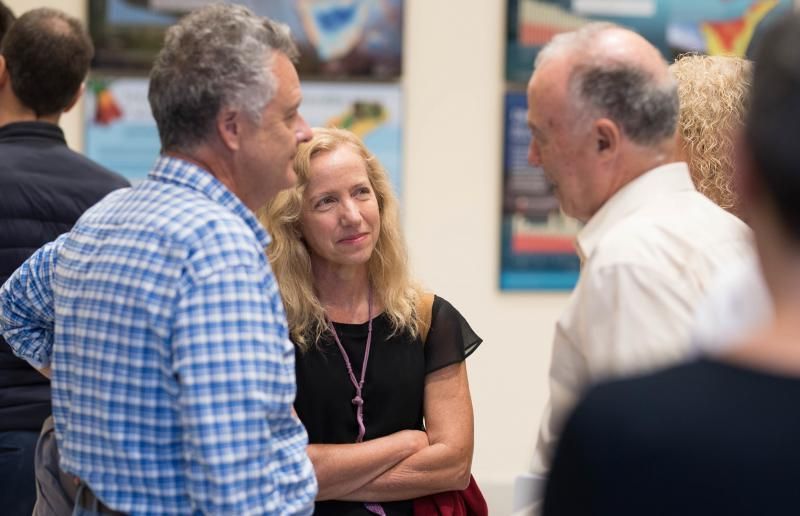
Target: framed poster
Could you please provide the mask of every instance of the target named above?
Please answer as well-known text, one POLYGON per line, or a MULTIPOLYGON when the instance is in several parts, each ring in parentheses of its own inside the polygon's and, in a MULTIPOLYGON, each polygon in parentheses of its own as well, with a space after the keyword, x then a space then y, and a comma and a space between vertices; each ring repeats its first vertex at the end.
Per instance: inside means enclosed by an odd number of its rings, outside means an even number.
MULTIPOLYGON (((159 154, 160 146, 157 130, 147 99, 148 80, 143 78, 103 76, 94 75, 89 82, 85 107, 85 151, 88 157, 136 182, 141 180, 146 176, 159 154)), ((399 197, 402 171, 402 94, 399 84, 357 83, 327 83, 304 81, 302 87, 304 99, 300 111, 311 126, 333 125, 351 130, 360 136, 385 167, 399 197)))
POLYGON ((578 259, 572 246, 577 224, 559 213, 558 205, 541 170, 527 165, 527 149, 531 138, 526 121, 526 99, 523 91, 531 75, 536 55, 556 34, 574 30, 592 21, 605 20, 635 30, 656 46, 668 61, 685 52, 749 56, 765 26, 791 9, 794 0, 508 0, 506 78, 510 85, 506 100, 500 285, 502 289, 566 289, 574 286, 578 273, 578 259))
POLYGON ((694 0, 671 0, 669 21, 667 31, 668 44, 674 55, 689 52, 695 52, 713 55, 732 55, 742 57, 751 57, 756 44, 766 25, 790 11, 793 6, 793 0, 705 0, 701 2, 694 0))
MULTIPOLYGON (((302 54, 297 71, 305 78, 367 78, 381 80, 392 80, 401 76, 403 0, 234 0, 260 15, 288 24, 302 54)), ((166 28, 176 22, 178 18, 193 9, 212 2, 212 0, 89 0, 89 28, 97 50, 92 67, 118 73, 145 72, 150 69, 154 58, 161 46, 166 28)))
POLYGON ((549 183, 540 168, 529 165, 527 159, 531 136, 527 123, 527 101, 525 92, 507 92, 504 112, 505 128, 501 247, 500 288, 504 290, 536 289, 557 290, 573 288, 578 278, 580 264, 574 248, 574 238, 579 228, 578 222, 563 215, 549 183))
POLYGON ((794 0, 527 0, 509 0, 507 15, 507 39, 506 78, 509 82, 526 83, 531 74, 534 60, 540 48, 559 32, 571 31, 589 22, 599 20, 610 21, 637 31, 662 51, 669 62, 682 53, 695 52, 719 55, 751 56, 755 42, 767 24, 791 10, 794 0))
POLYGON ((669 17, 669 0, 509 0, 507 14, 507 35, 506 80, 513 83, 526 84, 533 70, 533 63, 538 52, 555 34, 571 31, 593 21, 609 21, 632 29, 640 33, 667 56, 670 54, 666 37, 666 28, 669 17))

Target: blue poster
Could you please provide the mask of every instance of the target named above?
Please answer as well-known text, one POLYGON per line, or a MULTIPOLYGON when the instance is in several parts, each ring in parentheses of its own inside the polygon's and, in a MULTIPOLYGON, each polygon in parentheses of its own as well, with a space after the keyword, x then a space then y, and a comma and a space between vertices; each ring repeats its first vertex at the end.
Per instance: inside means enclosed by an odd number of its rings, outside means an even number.
MULTIPOLYGON (((394 80, 401 75, 402 62, 403 0, 227 0, 227 3, 243 4, 258 15, 269 17, 288 25, 301 53, 301 58, 297 66, 302 78, 336 78, 365 77, 382 80, 394 80)), ((89 0, 89 27, 96 49, 93 67, 114 71, 148 71, 162 43, 166 29, 189 11, 210 3, 215 0, 89 0)))
POLYGON ((558 33, 572 31, 592 21, 609 21, 634 30, 647 39, 667 57, 670 53, 666 36, 666 28, 669 17, 669 0, 508 0, 507 33, 506 78, 509 82, 527 83, 532 72, 534 60, 540 49, 558 33))
POLYGON ((505 110, 505 130, 501 246, 500 288, 506 290, 534 289, 555 290, 571 289, 576 284, 579 272, 579 259, 575 253, 574 238, 579 228, 578 222, 563 215, 541 168, 530 166, 527 159, 531 136, 527 123, 527 100, 524 92, 510 92, 506 95, 505 110))
MULTIPOLYGON (((95 77, 90 80, 85 105, 85 152, 90 158, 136 182, 144 179, 159 154, 160 148, 157 130, 147 99, 148 80, 143 78, 95 77)), ((300 112, 311 126, 335 126, 345 128, 357 134, 377 157, 389 174, 396 193, 400 196, 402 169, 402 97, 400 84, 362 83, 329 83, 302 81, 303 99, 300 112)))
POLYGON ((792 10, 792 0, 705 0, 701 2, 694 0, 671 0, 669 22, 667 32, 668 43, 674 54, 694 52, 716 55, 731 55, 741 57, 751 57, 759 37, 763 32, 765 26, 792 10))

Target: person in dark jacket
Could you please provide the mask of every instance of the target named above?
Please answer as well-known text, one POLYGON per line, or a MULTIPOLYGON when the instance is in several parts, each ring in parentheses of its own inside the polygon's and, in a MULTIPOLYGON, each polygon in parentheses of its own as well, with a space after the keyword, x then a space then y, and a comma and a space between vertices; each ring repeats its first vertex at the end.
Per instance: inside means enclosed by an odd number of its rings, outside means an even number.
MULTIPOLYGON (((130 185, 126 180, 67 147, 63 132, 57 125, 62 114, 74 106, 83 92, 83 85, 93 53, 93 46, 87 32, 77 20, 53 9, 35 9, 24 14, 10 27, 0 45, 0 285, 38 248, 70 229, 83 212, 113 190, 130 185)), ((31 514, 36 496, 34 473, 34 451, 39 431, 51 411, 49 381, 24 361, 15 357, 4 340, 0 336, 0 506, 4 515, 31 514)))

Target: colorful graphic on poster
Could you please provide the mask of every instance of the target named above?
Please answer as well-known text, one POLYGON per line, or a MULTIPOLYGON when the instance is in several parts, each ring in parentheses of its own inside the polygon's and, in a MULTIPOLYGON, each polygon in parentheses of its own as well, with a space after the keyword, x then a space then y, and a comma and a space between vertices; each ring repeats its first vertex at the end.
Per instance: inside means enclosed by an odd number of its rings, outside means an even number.
POLYGON ((578 222, 563 215, 549 183, 540 168, 529 165, 527 159, 531 136, 527 123, 527 101, 524 92, 511 92, 506 95, 505 108, 505 134, 500 287, 505 290, 524 289, 545 289, 550 290, 571 289, 577 281, 579 270, 579 259, 575 253, 574 238, 579 226, 578 222))
POLYGON ((754 43, 764 26, 792 9, 792 0, 705 0, 701 3, 694 0, 672 0, 667 35, 668 42, 674 54, 689 52, 696 52, 714 55, 732 55, 742 57, 750 56, 754 47, 754 43))
POLYGON ((300 112, 312 126, 336 126, 351 130, 362 138, 368 148, 374 153, 389 175, 396 194, 401 197, 402 175, 402 93, 400 84, 350 83, 329 83, 304 81, 302 84, 303 100, 300 112))
MULTIPOLYGON (((141 78, 94 77, 90 80, 85 105, 85 124, 86 128, 85 149, 87 155, 110 169, 118 172, 134 182, 142 180, 150 169, 159 153, 160 148, 157 130, 147 100, 148 80, 141 78)), ((402 167, 402 97, 400 85, 384 84, 325 83, 303 81, 302 88, 304 97, 301 112, 311 126, 335 125, 346 128, 358 134, 387 170, 398 195, 400 194, 402 167)))
POLYGON ((666 37, 666 29, 669 11, 669 0, 509 0, 507 15, 507 36, 506 79, 511 82, 525 84, 529 78, 533 68, 533 63, 538 52, 555 34, 571 31, 593 21, 603 20, 612 22, 632 29, 640 33, 663 52, 666 57, 670 55, 666 37))
POLYGON ((152 167, 160 151, 160 145, 156 127, 147 98, 148 80, 141 78, 104 78, 92 77, 88 84, 85 102, 85 152, 88 157, 121 174, 134 183, 142 180, 152 167))
MULTIPOLYGON (((228 0, 246 6, 257 13, 288 24, 302 53, 297 67, 302 78, 329 78, 366 77, 380 79, 395 79, 401 75, 403 1, 398 0, 228 0)), ((148 70, 162 44, 165 30, 181 16, 190 10, 212 2, 211 0, 89 0, 89 28, 97 49, 93 66, 110 70, 148 70)))

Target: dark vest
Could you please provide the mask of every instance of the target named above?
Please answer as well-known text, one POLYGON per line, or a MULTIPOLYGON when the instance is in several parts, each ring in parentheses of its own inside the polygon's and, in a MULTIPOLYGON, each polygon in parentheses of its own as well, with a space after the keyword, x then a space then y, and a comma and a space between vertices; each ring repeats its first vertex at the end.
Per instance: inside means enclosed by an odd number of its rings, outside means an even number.
MULTIPOLYGON (((71 228, 83 212, 113 190, 128 186, 128 181, 67 147, 62 130, 58 126, 43 122, 17 122, 0 127, 0 284, 4 283, 23 262, 40 247, 71 228)), ((50 382, 25 362, 15 357, 4 339, 0 336, 0 431, 39 430, 44 420, 50 413, 50 382)))

